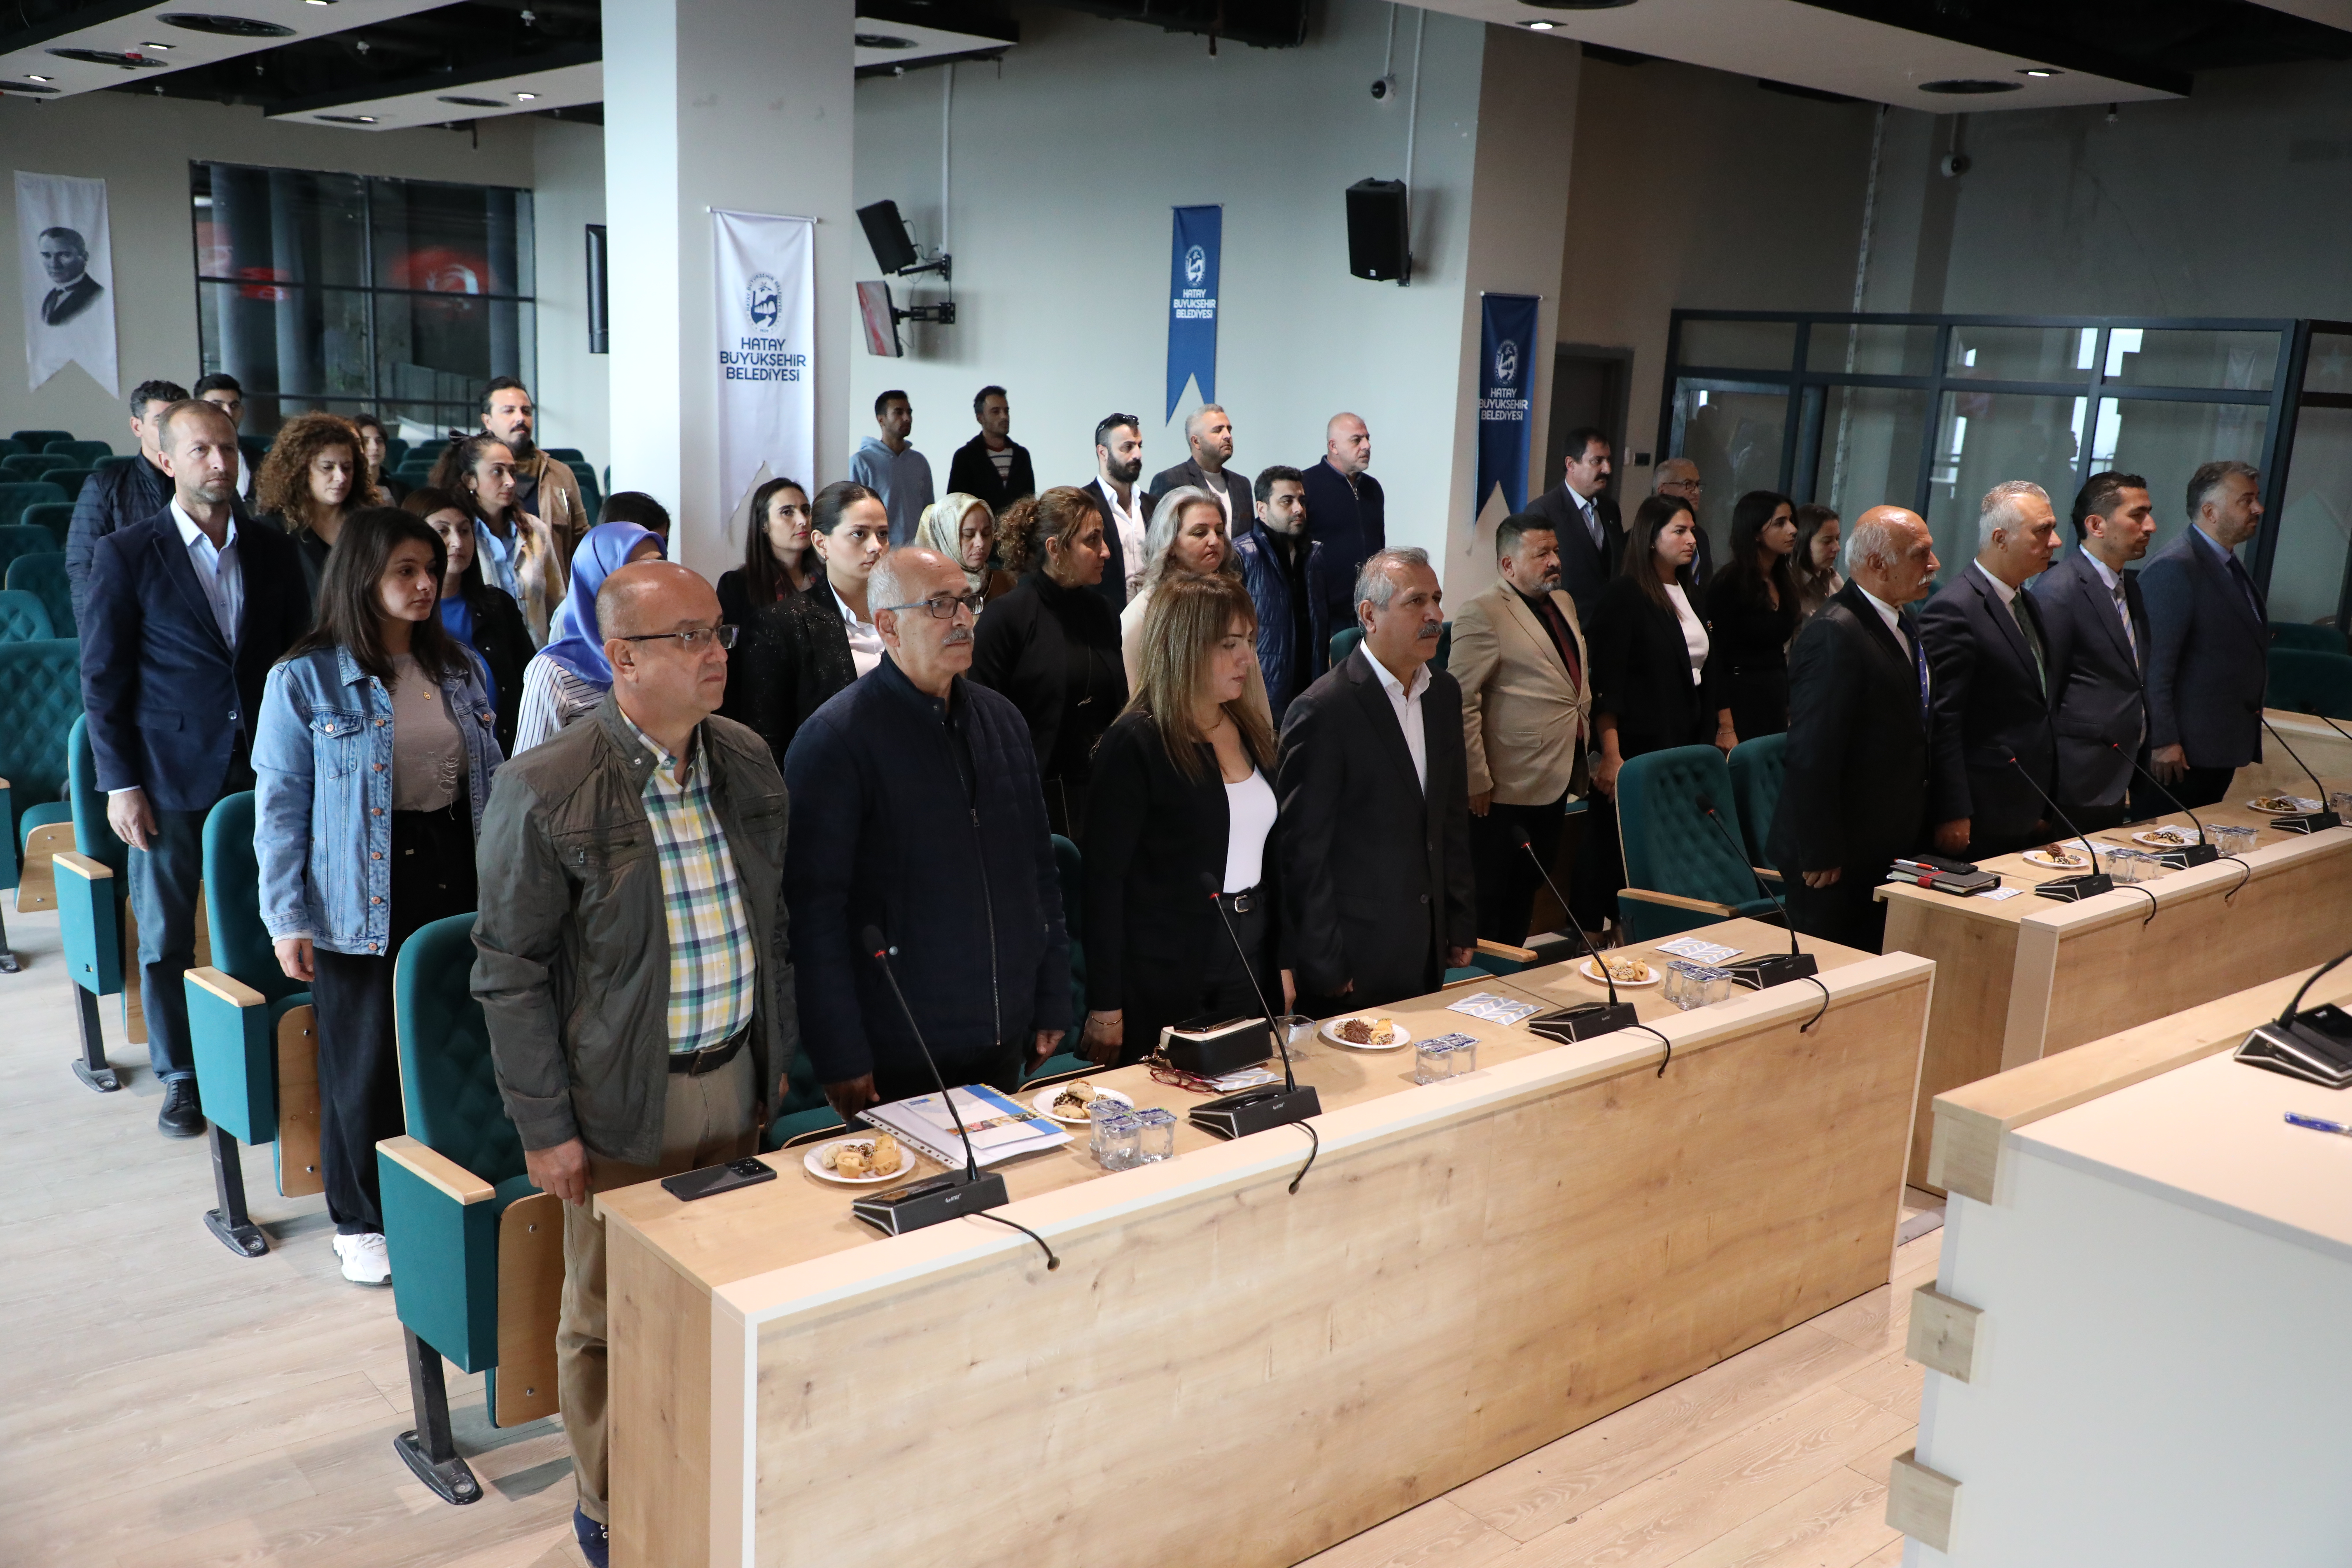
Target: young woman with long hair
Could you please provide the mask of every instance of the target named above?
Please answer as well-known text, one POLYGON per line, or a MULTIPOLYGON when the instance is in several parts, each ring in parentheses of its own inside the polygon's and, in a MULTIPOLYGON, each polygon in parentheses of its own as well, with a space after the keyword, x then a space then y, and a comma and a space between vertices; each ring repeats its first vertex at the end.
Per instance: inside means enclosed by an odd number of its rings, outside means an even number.
POLYGON ((746 627, 756 611, 790 595, 807 594, 822 576, 822 563, 812 549, 813 521, 810 496, 801 484, 785 477, 764 481, 753 493, 746 533, 744 563, 721 574, 716 585, 723 622, 746 627))
POLYGON ((1596 727, 1602 760, 1593 774, 1595 788, 1611 795, 1622 762, 1652 751, 1710 742, 1728 753, 1738 736, 1710 656, 1711 644, 1705 624, 1690 602, 1691 563, 1696 552, 1696 522, 1687 500, 1655 494, 1643 501, 1630 527, 1620 573, 1602 593, 1591 637, 1596 727))
POLYGON ((467 499, 482 542, 477 543, 488 577, 518 601, 537 646, 547 641, 554 612, 565 596, 568 574, 546 524, 514 503, 517 485, 513 453, 504 441, 487 433, 478 432, 454 438, 436 461, 428 481, 433 488, 467 499))
POLYGON ((1123 668, 1131 689, 1138 684, 1150 599, 1161 582, 1173 574, 1239 572, 1222 506, 1209 491, 1197 486, 1181 486, 1159 497, 1147 535, 1145 567, 1138 587, 1120 614, 1123 668))
POLYGON ((470 509, 462 499, 426 485, 409 491, 400 509, 425 521, 443 541, 446 557, 438 609, 443 629, 478 654, 486 669, 486 686, 498 717, 497 734, 501 752, 511 755, 526 668, 535 650, 520 607, 505 590, 484 579, 478 534, 470 509))
POLYGON ((1796 542, 1792 554, 1802 617, 1810 617, 1843 587, 1845 580, 1837 568, 1843 537, 1841 514, 1830 507, 1811 503, 1795 508, 1796 542))
MULTIPOLYGON (((842 481, 822 490, 797 530, 808 544, 804 560, 820 573, 805 592, 784 591, 764 604, 754 599, 730 661, 728 690, 720 712, 756 730, 767 741, 780 770, 792 741, 811 713, 878 662, 881 644, 866 600, 869 574, 887 546, 888 521, 878 499, 863 486, 842 481)), ((801 492, 793 486, 776 492, 770 504, 779 511, 801 492)), ((751 582, 749 564, 743 573, 727 575, 751 582)))
POLYGON ((1792 501, 1775 492, 1758 490, 1742 495, 1735 504, 1729 558, 1706 586, 1705 609, 1718 682, 1738 734, 1744 739, 1785 731, 1788 726, 1789 678, 1786 651, 1801 618, 1800 587, 1791 564, 1797 532, 1792 501))
POLYGON ((404 1130, 393 1011, 394 964, 400 944, 420 925, 476 908, 475 839, 499 752, 477 659, 444 630, 436 610, 446 557, 440 537, 420 519, 391 508, 365 508, 346 518, 318 595, 316 624, 269 673, 254 737, 260 910, 285 974, 310 986, 317 1011, 321 1172, 344 1277, 360 1283, 388 1279, 374 1145, 404 1130))
POLYGON ((308 413, 286 421, 259 467, 255 482, 256 508, 296 541, 306 581, 315 604, 328 561, 347 517, 355 510, 375 504, 375 492, 362 463, 361 436, 349 421, 331 414, 308 413))
POLYGON ((377 504, 398 505, 404 500, 410 487, 392 479, 386 470, 390 448, 390 437, 381 419, 373 413, 362 412, 351 416, 351 422, 361 441, 360 455, 367 480, 377 497, 377 504))

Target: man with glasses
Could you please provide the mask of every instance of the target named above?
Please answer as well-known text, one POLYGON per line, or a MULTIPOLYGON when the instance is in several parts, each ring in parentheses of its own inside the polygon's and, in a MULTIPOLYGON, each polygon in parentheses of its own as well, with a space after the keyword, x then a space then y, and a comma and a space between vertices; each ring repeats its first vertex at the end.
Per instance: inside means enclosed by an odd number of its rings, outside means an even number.
POLYGON ((784 787, 766 744, 750 729, 718 716, 735 627, 723 626, 714 589, 685 566, 651 559, 615 570, 598 591, 596 609, 614 680, 593 720, 578 722, 499 769, 478 839, 481 894, 471 988, 484 1009, 499 1084, 535 1185, 564 1200, 565 1279, 556 1342, 558 1387, 579 1485, 574 1532, 590 1563, 608 1562, 605 1239, 591 1194, 753 1153, 798 1034, 780 886, 788 815, 784 787))
POLYGON ((1671 458, 1658 464, 1654 471, 1653 493, 1682 499, 1690 505, 1695 521, 1700 524, 1696 533, 1696 554, 1691 565, 1693 598, 1696 598, 1711 576, 1711 547, 1705 523, 1704 498, 1706 491, 1696 462, 1686 458, 1671 458))
POLYGON ((842 1117, 935 1089, 908 1015, 950 1086, 981 1082, 1012 1091, 1027 1067, 1050 1056, 1073 1020, 1067 939, 1034 748, 1025 720, 1011 700, 969 679, 978 596, 958 563, 930 550, 905 546, 884 556, 869 577, 869 598, 887 654, 875 670, 830 700, 802 726, 785 755, 785 780, 799 800, 787 856, 784 894, 793 927, 802 1037, 827 1098, 842 1117), (905 1009, 862 938, 870 926, 889 942, 905 1009))

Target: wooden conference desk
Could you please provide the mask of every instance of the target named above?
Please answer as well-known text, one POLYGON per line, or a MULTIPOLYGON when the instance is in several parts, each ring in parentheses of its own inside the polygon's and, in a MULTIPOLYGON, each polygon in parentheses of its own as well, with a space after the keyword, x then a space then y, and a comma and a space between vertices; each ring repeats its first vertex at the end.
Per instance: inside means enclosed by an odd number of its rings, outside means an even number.
MULTIPOLYGON (((1932 958, 1938 967, 1914 1126, 1909 1173, 1915 1185, 1929 1186, 1930 1105, 1939 1093, 2333 956, 2352 929, 2352 827, 2305 836, 2277 832, 2239 803, 2253 795, 2243 771, 2227 801, 2198 814, 2208 823, 2250 825, 2261 829, 2245 868, 2226 859, 2139 884, 2156 901, 2129 887, 2078 903, 2062 903, 2032 895, 2032 887, 2060 874, 2005 855, 1979 862, 2024 893, 2000 902, 1885 883, 1877 896, 1889 905, 1884 947, 1932 958)), ((2124 843, 2151 823, 2091 834, 2092 839, 2124 843)), ((2188 826, 2188 817, 2169 815, 2154 822, 2188 826)))
MULTIPOLYGON (((1629 993, 1675 1047, 1663 1079, 1658 1040, 1633 1030, 1568 1047, 1444 1009, 1477 985, 1380 1009, 1419 1036, 1458 1030, 1482 1039, 1479 1072, 1442 1085, 1413 1086, 1412 1051, 1371 1055, 1317 1044, 1298 1072, 1321 1091, 1320 1153, 1293 1196, 1309 1140, 1295 1126, 1223 1144, 1181 1122, 1174 1161, 1107 1175, 1075 1144, 1004 1166, 1015 1202, 1001 1212, 1044 1234, 1062 1258, 1053 1272, 1029 1238, 975 1218, 884 1240, 849 1218, 849 1191, 810 1178, 793 1150, 773 1157, 781 1180, 685 1205, 651 1183, 599 1197, 608 1225, 614 1561, 623 1568, 714 1563, 1289 1564, 1887 1280, 1932 965, 1814 943, 1831 1004, 1809 1034, 1823 994, 1803 981, 1684 1015, 1649 991, 1629 993)), ((1178 1110, 1195 1100, 1133 1068, 1097 1080, 1178 1110)), ((1584 984, 1539 969, 1482 988, 1550 1001, 1584 984)), ((1745 921, 1707 929, 1727 944, 1776 946, 1786 933, 1745 921)))
MULTIPOLYGON (((1933 1166, 1952 1194, 1937 1282, 1913 1300, 1911 1355, 1928 1365, 1916 1452, 1893 1467, 1888 1521, 1934 1549, 1922 1561, 1991 1568, 2127 1563, 2151 1568, 2342 1563, 2352 1499, 2342 1480, 2342 1411, 2352 1399, 2352 1357, 2340 1327, 2352 1286, 2352 1141, 2285 1125, 2284 1111, 2352 1121, 2352 1097, 2234 1063, 2229 1056, 2254 1024, 2276 1016, 2309 972, 2299 972, 1937 1097, 1933 1166)), ((2320 978, 2305 1003, 2352 1002, 2352 965, 2320 978)))

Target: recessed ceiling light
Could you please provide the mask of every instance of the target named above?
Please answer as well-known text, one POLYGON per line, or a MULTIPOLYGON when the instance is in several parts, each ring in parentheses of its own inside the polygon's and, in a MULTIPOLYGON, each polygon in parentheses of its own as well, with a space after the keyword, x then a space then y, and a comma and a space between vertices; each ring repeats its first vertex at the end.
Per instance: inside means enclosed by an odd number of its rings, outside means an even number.
POLYGON ((909 49, 916 47, 915 40, 899 36, 871 33, 856 33, 855 37, 855 47, 870 49, 895 50, 909 49))
POLYGON ((44 84, 50 83, 54 79, 47 76, 28 73, 28 79, 33 82, 44 84))
POLYGON ((171 44, 156 41, 147 41, 141 44, 140 48, 168 52, 174 47, 171 44))
POLYGON ((46 84, 50 79, 32 76, 28 80, 19 81, 0 79, 0 92, 15 92, 31 95, 45 95, 53 94, 58 90, 52 86, 36 84, 46 84))
POLYGON ((1920 90, 1941 95, 1982 95, 2001 93, 2021 89, 2022 84, 2015 81, 1976 79, 1944 79, 1920 84, 1920 90))
POLYGON ((159 16, 156 19, 169 26, 215 36, 251 38, 275 38, 294 37, 295 29, 280 24, 236 16, 196 13, 171 13, 159 16))
POLYGON ((1621 8, 1634 4, 1636 0, 1521 0, 1522 4, 1537 9, 1586 11, 1621 8))
POLYGON ((1528 29, 1539 32, 1553 30, 1557 24, 1548 20, 1534 20, 1523 24, 1528 29))
POLYGON ((467 107, 502 109, 507 106, 503 100, 464 95, 439 95, 438 101, 467 107))
POLYGON ((2019 74, 2036 79, 2051 79, 2065 73, 2058 69, 2045 67, 2034 67, 2031 68, 2021 68, 2019 74))
POLYGON ((76 47, 50 47, 46 52, 55 57, 85 63, 112 65, 129 69, 163 68, 167 62, 162 60, 146 58, 133 52, 118 52, 76 47))
POLYGON ((377 117, 365 115, 321 114, 315 117, 320 121, 343 124, 377 124, 377 117))
POLYGON ((518 91, 513 95, 518 100, 524 101, 535 100, 540 95, 534 92, 525 91, 518 91))

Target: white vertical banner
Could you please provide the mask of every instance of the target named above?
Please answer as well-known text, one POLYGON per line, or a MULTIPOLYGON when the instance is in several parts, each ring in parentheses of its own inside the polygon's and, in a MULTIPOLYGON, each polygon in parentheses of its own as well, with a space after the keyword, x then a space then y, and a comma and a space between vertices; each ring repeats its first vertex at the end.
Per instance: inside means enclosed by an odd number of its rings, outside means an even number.
POLYGON ((111 395, 120 393, 106 182, 16 171, 15 182, 29 390, 37 390, 68 363, 77 362, 111 395))
POLYGON ((740 544, 743 536, 734 525, 746 517, 750 492, 770 477, 789 477, 815 491, 814 384, 814 221, 808 218, 759 215, 713 209, 718 447, 720 500, 728 510, 728 540, 740 544))

